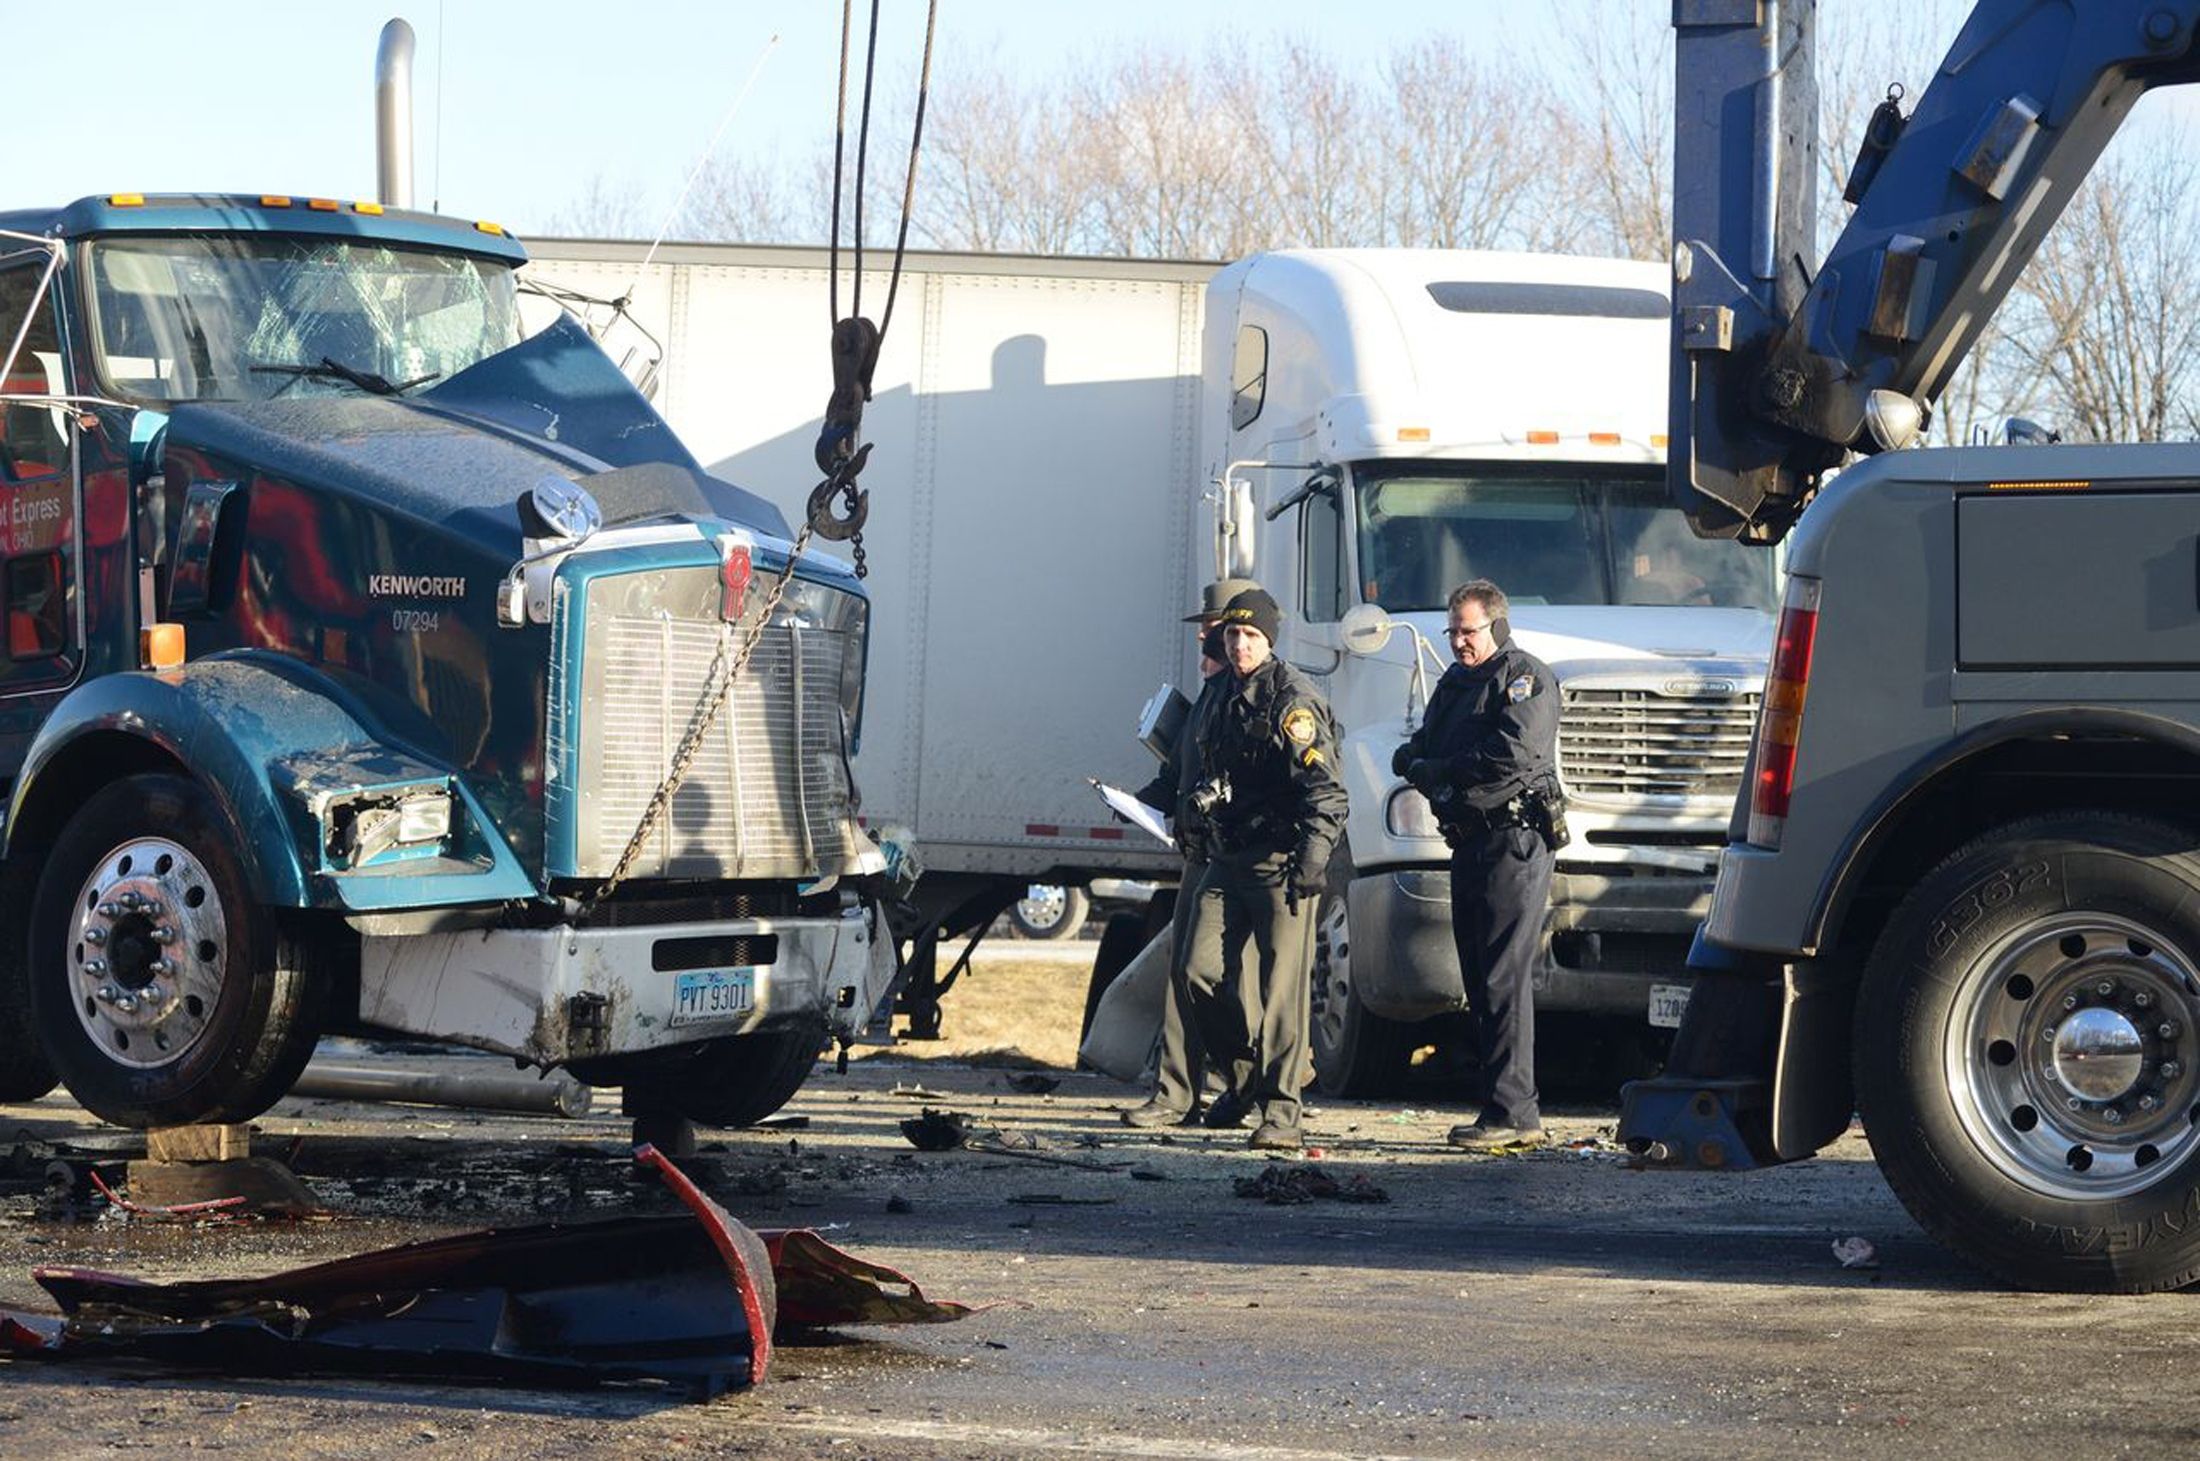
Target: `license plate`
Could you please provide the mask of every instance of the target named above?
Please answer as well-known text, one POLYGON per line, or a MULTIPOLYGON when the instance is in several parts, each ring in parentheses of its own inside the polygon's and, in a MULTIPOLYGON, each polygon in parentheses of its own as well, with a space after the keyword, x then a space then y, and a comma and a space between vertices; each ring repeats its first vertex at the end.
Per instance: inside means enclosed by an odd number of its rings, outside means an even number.
POLYGON ((1660 985, 1650 987, 1648 1003, 1648 1023, 1653 1027, 1676 1028, 1680 1025, 1689 999, 1690 987, 1685 985, 1660 985))
POLYGON ((755 971, 752 967, 739 969, 684 972, 676 976, 676 1004, 669 1024, 676 1026, 729 1019, 748 1013, 753 1009, 755 971))

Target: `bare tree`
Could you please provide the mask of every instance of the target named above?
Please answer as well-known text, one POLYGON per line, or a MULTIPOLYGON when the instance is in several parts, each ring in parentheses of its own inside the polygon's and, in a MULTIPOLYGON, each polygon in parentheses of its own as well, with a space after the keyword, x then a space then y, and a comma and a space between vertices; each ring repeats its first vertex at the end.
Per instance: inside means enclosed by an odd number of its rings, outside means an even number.
POLYGON ((600 172, 587 177, 578 196, 549 215, 542 226, 542 233, 557 236, 596 238, 642 238, 651 235, 658 221, 647 208, 640 185, 631 178, 613 179, 600 172))
POLYGON ((1551 125, 1562 109, 1548 81, 1460 38, 1439 36, 1395 51, 1383 66, 1384 103, 1368 130, 1378 152, 1368 160, 1382 185, 1381 208, 1370 230, 1380 242, 1416 247, 1479 248, 1538 245, 1554 235, 1553 222, 1572 214, 1550 183, 1564 154, 1564 129, 1551 125))
POLYGON ((1673 48, 1670 28, 1642 6, 1606 4, 1569 8, 1561 28, 1568 57, 1559 94, 1565 105, 1556 122, 1572 164, 1564 170, 1563 195, 1571 203, 1572 223, 1545 229, 1540 245, 1565 251, 1586 250, 1645 260, 1665 261, 1671 248, 1671 199, 1673 48))
POLYGON ((2189 247, 2196 226, 2195 171, 2179 137, 2119 153, 2096 169, 2038 253, 2018 285, 2019 327, 2012 333, 2017 350, 2043 375, 2069 435, 2103 441, 2158 441, 2193 430, 2200 354, 2200 264, 2189 247))

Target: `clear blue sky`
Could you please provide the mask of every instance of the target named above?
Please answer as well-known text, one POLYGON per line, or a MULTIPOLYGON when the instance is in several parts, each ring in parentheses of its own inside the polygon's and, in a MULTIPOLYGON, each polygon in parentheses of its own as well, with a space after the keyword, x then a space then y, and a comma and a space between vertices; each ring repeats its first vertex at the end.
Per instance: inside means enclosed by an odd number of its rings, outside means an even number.
MULTIPOLYGON (((43 76, 41 105, 11 108, 0 188, 8 205, 41 205, 107 191, 224 191, 373 196, 373 58, 383 22, 402 15, 416 30, 416 202, 529 230, 578 195, 591 174, 638 177, 653 207, 667 205, 773 34, 781 37, 722 149, 753 156, 830 137, 842 6, 834 0, 532 0, 207 0, 197 5, 120 0, 70 7, 33 0, 0 0, 0 35, 17 78, 43 76), (81 91, 59 80, 80 68, 81 91)), ((1151 43, 1197 49, 1217 35, 1305 37, 1340 57, 1368 62, 1437 28, 1471 36, 1518 31, 1539 0, 940 0, 939 66, 963 56, 1048 72, 1120 43, 1151 43)), ((923 0, 883 0, 882 74, 913 79, 921 41, 923 0)), ((885 122, 893 151, 906 145, 905 121, 885 122)))
MULTIPOLYGON (((382 23, 401 15, 416 29, 416 203, 533 232, 596 176, 637 181, 652 212, 668 205, 772 35, 781 37, 720 150, 752 158, 788 148, 803 160, 831 129, 841 6, 833 0, 283 0, 93 0, 71 7, 44 0, 0 0, 0 37, 12 74, 42 100, 11 108, 0 176, 0 206, 48 204, 106 191, 273 191, 363 198, 373 193, 373 60, 382 23)), ((1127 43, 1198 49, 1219 36, 1302 38, 1346 62, 1371 65, 1394 47, 1442 30, 1531 58, 1556 46, 1551 14, 1587 7, 1622 24, 1665 24, 1671 0, 1218 0, 941 0, 940 65, 967 57, 1042 74, 1127 43)), ((882 74, 913 77, 921 35, 923 0, 883 0, 882 74)), ((1947 38, 1919 35, 1919 80, 1947 38)), ((903 120, 885 121, 891 152, 904 145, 903 120)), ((1828 0, 1828 26, 1842 8, 1892 0, 1828 0)), ((1961 13, 1942 0, 1918 9, 1961 13)))

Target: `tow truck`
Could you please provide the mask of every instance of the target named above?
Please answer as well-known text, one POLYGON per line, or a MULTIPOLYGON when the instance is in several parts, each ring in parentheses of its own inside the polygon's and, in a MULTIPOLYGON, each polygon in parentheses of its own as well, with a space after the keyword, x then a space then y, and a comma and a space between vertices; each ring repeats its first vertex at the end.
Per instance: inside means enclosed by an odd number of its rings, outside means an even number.
POLYGON ((2141 93, 2200 78, 2192 0, 1979 0, 1915 108, 1880 107, 1848 177, 1849 222, 1815 269, 1811 0, 1678 0, 1670 485, 1702 533, 1786 545, 1786 585, 1766 693, 1694 963, 1698 979, 1665 1076, 1629 1087, 1620 1135, 1654 1164, 1736 1169, 1807 1158, 1860 1118, 1888 1182, 1928 1234, 2017 1286, 2128 1292, 2169 1289, 2200 1279, 2200 446, 2058 445, 1914 450, 1940 392, 2141 93))

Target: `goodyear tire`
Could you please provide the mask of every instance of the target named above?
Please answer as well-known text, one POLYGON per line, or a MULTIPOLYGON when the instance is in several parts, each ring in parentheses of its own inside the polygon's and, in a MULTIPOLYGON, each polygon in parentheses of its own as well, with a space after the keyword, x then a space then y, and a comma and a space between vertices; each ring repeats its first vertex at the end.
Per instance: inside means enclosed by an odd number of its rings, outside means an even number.
POLYGON ((673 1052, 627 1080, 627 1105, 634 1112, 668 1111, 704 1126, 730 1128, 754 1125, 779 1111, 797 1093, 813 1069, 826 1036, 821 1024, 788 1029, 769 1030, 705 1042, 689 1053, 673 1052))
POLYGON ((287 1091, 313 1051, 324 982, 308 969, 307 948, 253 900, 224 810, 204 787, 176 775, 137 775, 109 785, 93 795, 61 830, 39 880, 30 921, 28 966, 32 1021, 65 1086, 84 1107, 103 1119, 128 1128, 243 1121, 266 1110, 287 1091))
POLYGON ((1858 998, 1855 1083, 1868 1136, 1890 1185, 1928 1233, 2003 1280, 2030 1288, 2147 1293, 2200 1280, 2200 838, 2167 823, 2110 813, 2063 813, 2024 820, 1975 839, 1941 864, 1898 907, 1869 958, 1858 998))

